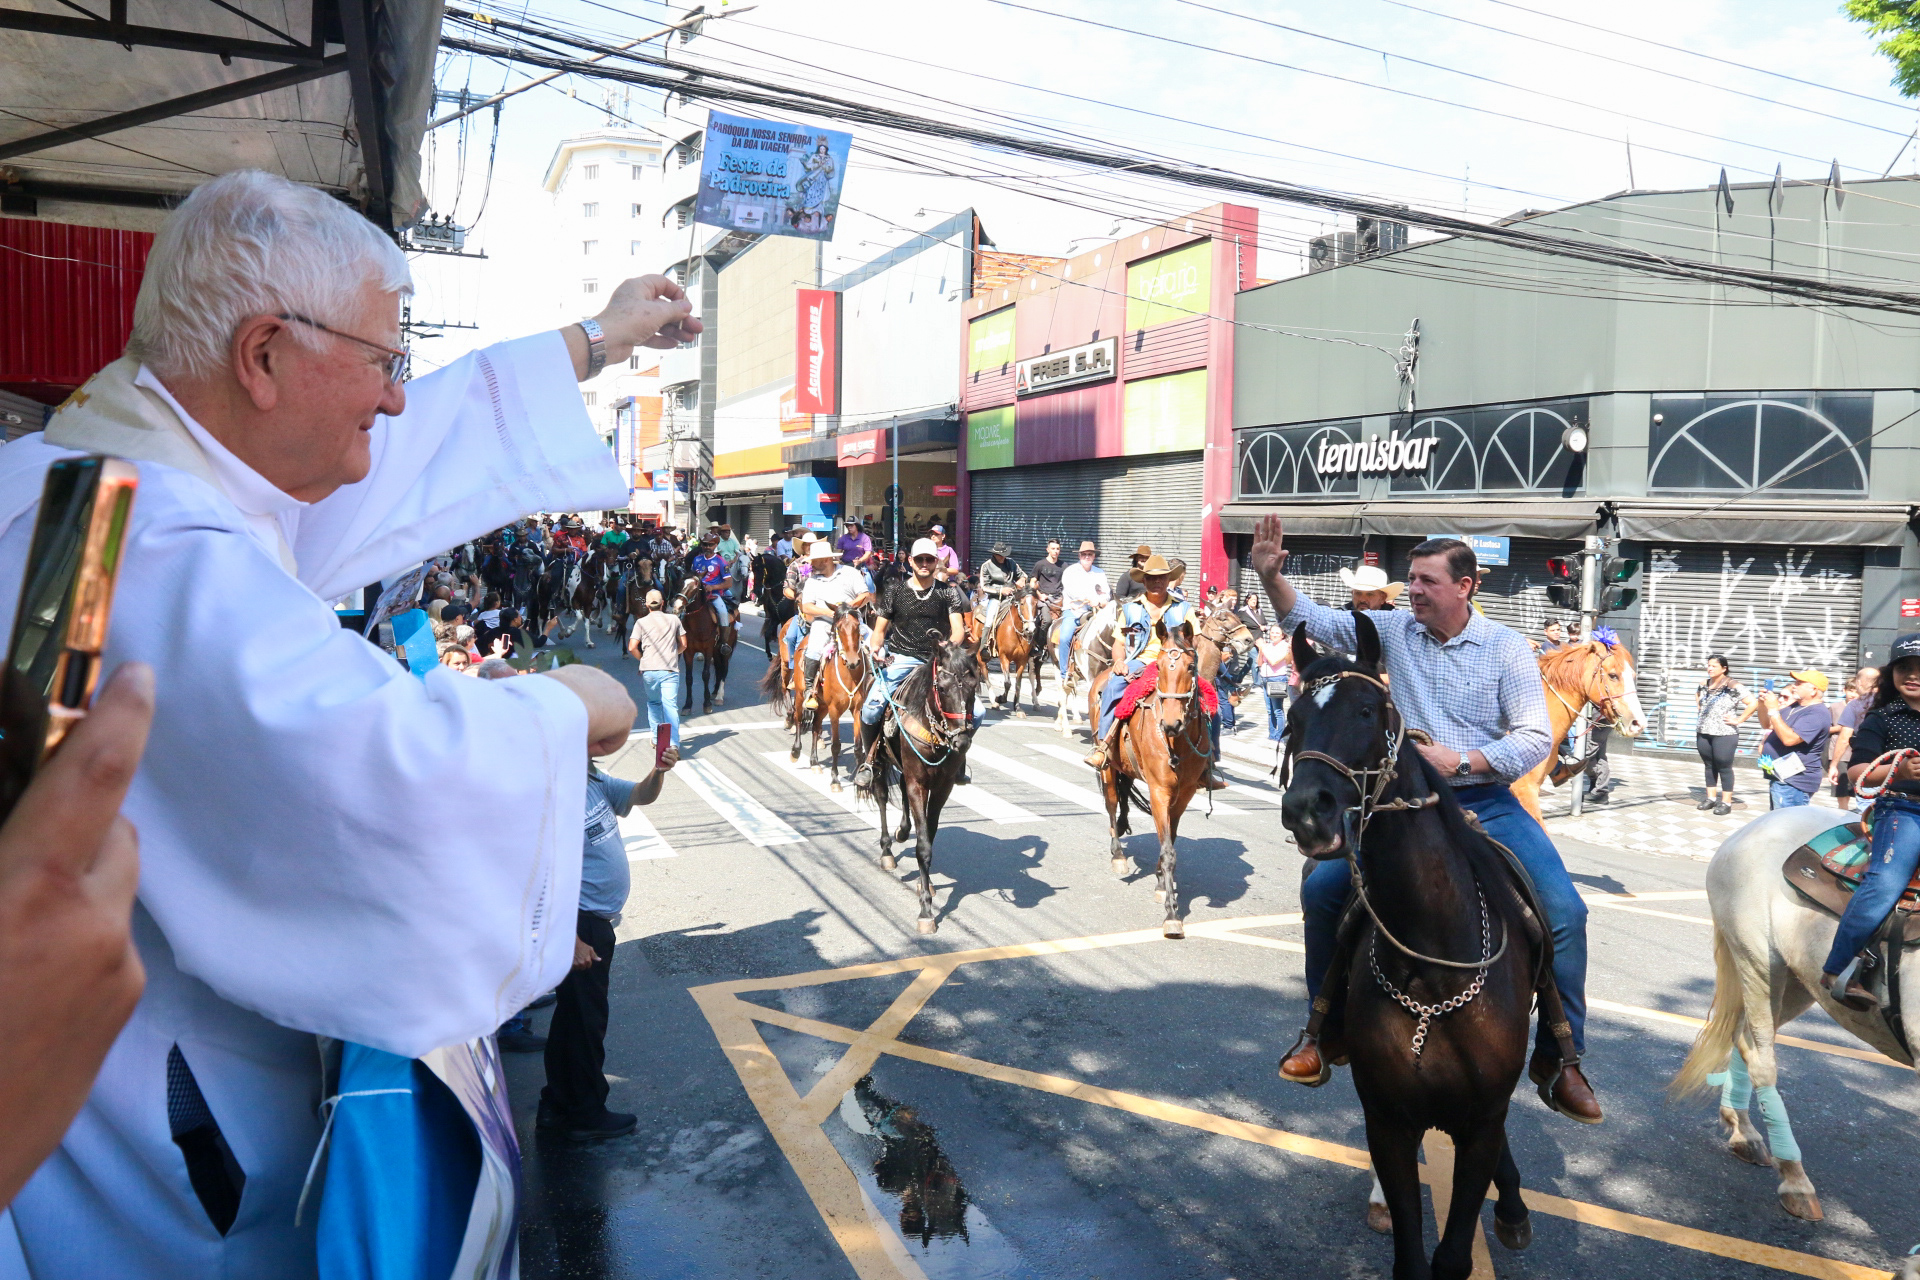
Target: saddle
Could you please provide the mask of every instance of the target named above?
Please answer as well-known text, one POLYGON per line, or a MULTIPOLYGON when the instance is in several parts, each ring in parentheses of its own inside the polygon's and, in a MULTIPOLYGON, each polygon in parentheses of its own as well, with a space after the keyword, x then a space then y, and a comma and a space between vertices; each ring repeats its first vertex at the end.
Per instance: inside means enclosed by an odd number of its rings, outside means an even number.
MULTIPOLYGON (((1844 913, 1870 856, 1870 837, 1862 823, 1839 824, 1795 849, 1785 860, 1782 871, 1787 884, 1808 901, 1837 917, 1844 913)), ((1894 909, 1892 934, 1898 937, 1902 946, 1920 946, 1920 873, 1903 892, 1894 909)))

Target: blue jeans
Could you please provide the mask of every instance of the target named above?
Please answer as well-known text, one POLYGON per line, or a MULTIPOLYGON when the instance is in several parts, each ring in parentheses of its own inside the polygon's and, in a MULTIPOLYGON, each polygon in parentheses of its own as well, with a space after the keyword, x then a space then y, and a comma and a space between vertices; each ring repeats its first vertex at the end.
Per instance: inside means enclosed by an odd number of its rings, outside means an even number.
POLYGON ((1769 780, 1769 788, 1771 808, 1776 810, 1791 807, 1807 806, 1811 803, 1812 795, 1788 783, 1769 780))
POLYGON ((679 701, 681 675, 679 671, 646 670, 641 673, 650 729, 656 729, 663 723, 671 726, 670 742, 677 749, 680 744, 680 724, 679 701))
POLYGON ((914 670, 927 664, 924 659, 896 653, 887 665, 878 672, 878 678, 872 684, 867 698, 861 709, 861 721, 868 725, 879 724, 886 706, 888 696, 914 670))
POLYGON ((1268 707, 1269 729, 1269 740, 1276 742, 1283 741, 1286 731, 1287 704, 1284 685, 1280 685, 1281 692, 1275 692, 1274 687, 1270 684, 1265 691, 1268 707))
POLYGON ((1080 612, 1071 610, 1063 615, 1057 650, 1057 665, 1063 681, 1065 681, 1073 637, 1083 616, 1080 612))
POLYGON ((1920 801, 1895 797, 1890 793, 1876 803, 1873 813, 1871 855, 1842 918, 1823 972, 1838 974, 1867 945, 1871 936, 1888 915, 1920 865, 1920 801))
MULTIPOLYGON (((1584 1052, 1587 905, 1582 901, 1558 853, 1541 825, 1523 807, 1504 783, 1455 788, 1454 795, 1462 806, 1475 814, 1491 837, 1512 850, 1531 878, 1552 931, 1554 943, 1554 972, 1577 1051, 1584 1052)), ((1317 997, 1332 957, 1337 927, 1351 892, 1350 865, 1343 859, 1320 862, 1302 883, 1301 898, 1306 928, 1306 973, 1310 998, 1317 997)), ((1543 1018, 1537 1032, 1538 1049, 1557 1057, 1557 1043, 1543 1018)))
POLYGON ((783 637, 789 655, 796 653, 801 639, 803 623, 801 618, 797 612, 787 623, 783 637))
MULTIPOLYGON (((1095 736, 1095 743, 1104 742, 1112 731, 1115 711, 1130 681, 1140 675, 1145 665, 1142 661, 1131 662, 1125 676, 1118 673, 1111 675, 1102 690, 1100 711, 1095 736)), ((1220 754, 1219 744, 1223 718, 1231 715, 1231 709, 1224 696, 1219 699, 1219 712, 1209 717, 1209 731, 1213 757, 1217 759, 1220 754)))

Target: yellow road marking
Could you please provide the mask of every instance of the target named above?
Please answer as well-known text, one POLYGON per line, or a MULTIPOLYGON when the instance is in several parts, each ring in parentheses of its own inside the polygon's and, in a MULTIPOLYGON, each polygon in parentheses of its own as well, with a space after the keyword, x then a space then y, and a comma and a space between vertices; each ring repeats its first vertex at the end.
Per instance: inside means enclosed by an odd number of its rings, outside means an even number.
MULTIPOLYGON (((1370 1166, 1366 1150, 1234 1119, 1174 1103, 916 1045, 896 1038, 946 979, 962 964, 1053 955, 1161 940, 1158 928, 922 956, 772 978, 715 983, 689 989, 760 1114, 861 1280, 926 1280, 902 1239, 873 1203, 820 1126, 842 1095, 884 1054, 1077 1100, 1357 1169, 1370 1166), (741 1000, 738 992, 777 990, 916 971, 915 981, 863 1032, 741 1000), (849 1046, 839 1063, 802 1099, 754 1025, 757 1021, 849 1046)), ((1603 1229, 1819 1280, 1888 1280, 1886 1272, 1526 1189, 1529 1209, 1603 1229)), ((1237 930, 1300 923, 1299 913, 1190 923, 1189 936, 1293 950, 1298 944, 1243 934, 1237 930)), ((1452 1174, 1451 1150, 1430 1134, 1420 1179, 1436 1190, 1436 1218, 1442 1217, 1452 1174)), ((1700 1026, 1699 1019, 1592 999, 1591 1007, 1682 1025, 1700 1026)), ((1893 1065, 1884 1055, 1782 1036, 1778 1043, 1893 1065)), ((1476 1280, 1493 1274, 1483 1238, 1474 1247, 1476 1280)))

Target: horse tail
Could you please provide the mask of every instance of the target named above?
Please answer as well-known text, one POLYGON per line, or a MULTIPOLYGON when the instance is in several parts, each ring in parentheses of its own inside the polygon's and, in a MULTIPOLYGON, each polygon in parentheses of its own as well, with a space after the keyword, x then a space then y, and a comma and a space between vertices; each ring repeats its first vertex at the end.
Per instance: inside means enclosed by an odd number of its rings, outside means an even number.
POLYGON ((783 714, 787 711, 791 692, 787 680, 788 670, 779 659, 778 651, 770 652, 767 670, 759 683, 759 692, 766 698, 771 709, 783 714))
POLYGON ((1670 1096, 1681 1097, 1700 1092, 1709 1087, 1708 1075, 1725 1070, 1744 1019, 1744 986, 1733 949, 1721 929, 1716 925, 1713 930, 1713 945, 1716 973, 1716 986, 1708 1020, 1698 1033, 1684 1063, 1668 1087, 1670 1096))

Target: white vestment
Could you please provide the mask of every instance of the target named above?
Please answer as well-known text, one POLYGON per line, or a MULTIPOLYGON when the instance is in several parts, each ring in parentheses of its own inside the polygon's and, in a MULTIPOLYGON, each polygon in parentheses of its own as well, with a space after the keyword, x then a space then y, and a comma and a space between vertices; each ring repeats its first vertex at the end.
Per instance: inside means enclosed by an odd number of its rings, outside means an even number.
POLYGON ((123 558, 106 667, 140 659, 157 670, 157 713, 147 751, 123 810, 140 831, 142 867, 134 934, 148 975, 146 991, 63 1144, 14 1202, 12 1220, 36 1280, 295 1278, 314 1275, 313 1205, 295 1227, 295 1202, 320 1133, 318 1033, 413 1057, 486 1034, 569 972, 575 928, 587 773, 585 708, 569 690, 543 677, 486 682, 436 668, 422 681, 338 621, 327 602, 533 511, 620 508, 626 487, 585 413, 562 338, 550 333, 486 349, 408 384, 406 412, 372 426, 370 475, 313 505, 271 510, 271 494, 230 492, 238 459, 216 457, 130 359, 105 368, 38 434, 0 448, 0 606, 10 627, 45 467, 78 447, 141 460, 134 529, 123 558), (167 1061, 177 1044, 246 1180, 236 1220, 223 1239, 202 1209, 169 1126, 167 1061))

